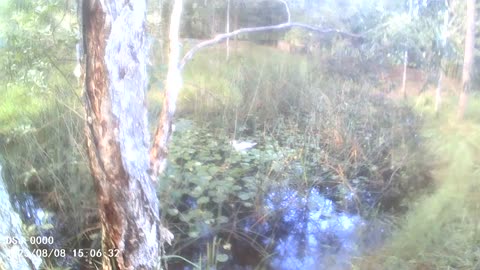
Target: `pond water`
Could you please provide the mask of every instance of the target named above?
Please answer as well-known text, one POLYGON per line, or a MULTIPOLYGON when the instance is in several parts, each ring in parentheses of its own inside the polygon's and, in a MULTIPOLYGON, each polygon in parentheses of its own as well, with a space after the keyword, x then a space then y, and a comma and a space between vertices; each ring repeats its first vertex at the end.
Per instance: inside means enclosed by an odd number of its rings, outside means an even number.
MULTIPOLYGON (((359 215, 340 211, 335 202, 322 195, 317 189, 313 188, 305 192, 301 192, 290 188, 286 188, 269 193, 265 200, 265 206, 268 210, 281 215, 274 226, 283 227, 283 233, 275 235, 273 253, 269 261, 269 268, 274 269, 350 269, 352 258, 360 255, 381 245, 388 231, 387 225, 376 220, 367 220, 359 215)), ((270 223, 265 226, 272 226, 270 223)))
MULTIPOLYGON (((387 222, 386 216, 378 215, 374 218, 363 217, 355 211, 346 210, 357 208, 338 203, 324 195, 318 188, 312 188, 305 190, 299 190, 287 187, 280 187, 264 195, 263 204, 252 213, 242 217, 229 228, 223 228, 222 233, 203 233, 204 237, 195 244, 177 254, 197 263, 199 257, 205 258, 206 243, 211 243, 214 236, 228 241, 231 245, 228 250, 219 249, 218 253, 229 254, 228 261, 217 265, 218 269, 234 269, 238 270, 259 269, 289 270, 298 269, 315 270, 322 269, 337 270, 352 269, 352 261, 356 258, 376 249, 381 246, 391 231, 391 223, 387 222)), ((191 266, 178 261, 169 265, 169 269, 196 269, 191 266)), ((350 196, 345 204, 356 204, 355 200, 350 196)), ((206 269, 217 269, 211 267, 206 269)))
MULTIPOLYGON (((329 269, 336 270, 351 269, 352 260, 356 257, 381 246, 390 231, 389 224, 378 219, 367 219, 354 212, 347 212, 345 207, 340 207, 332 200, 327 198, 316 188, 300 191, 292 188, 284 187, 273 190, 265 195, 261 210, 243 219, 236 225, 237 235, 243 235, 243 238, 233 237, 229 261, 219 265, 219 269, 253 269, 260 265, 264 269, 288 270, 293 269, 329 269), (259 249, 265 250, 263 254, 259 249)), ((34 197, 25 194, 14 196, 14 206, 23 217, 27 224, 41 228, 48 224, 55 223, 54 216, 49 216, 34 197)), ((193 246, 191 259, 195 261, 199 254, 204 254, 205 245, 193 246)), ((40 235, 52 235, 57 239, 61 239, 61 235, 52 228, 48 230, 40 230, 40 235)), ((78 263, 70 259, 57 263, 77 269, 78 263)), ((171 269, 195 269, 187 265, 173 264, 171 269)), ((56 241, 56 245, 62 244, 56 241)))
POLYGON ((41 228, 46 226, 52 222, 52 218, 40 205, 39 200, 35 198, 31 195, 26 193, 22 193, 20 194, 15 194, 12 196, 13 206, 15 209, 22 217, 23 222, 27 225, 33 225, 37 228, 41 228))
MULTIPOLYGON (((39 199, 27 193, 12 194, 12 199, 13 207, 20 216, 27 229, 27 233, 31 237, 40 237, 37 239, 45 239, 49 238, 53 239, 53 244, 41 244, 31 248, 45 249, 49 250, 60 249, 67 249, 67 237, 62 232, 62 228, 66 225, 61 223, 54 213, 45 209, 39 199)), ((80 262, 74 258, 69 252, 66 256, 60 257, 53 257, 50 259, 60 266, 73 270, 80 269, 80 262)), ((46 267, 45 262, 42 267, 46 267)))

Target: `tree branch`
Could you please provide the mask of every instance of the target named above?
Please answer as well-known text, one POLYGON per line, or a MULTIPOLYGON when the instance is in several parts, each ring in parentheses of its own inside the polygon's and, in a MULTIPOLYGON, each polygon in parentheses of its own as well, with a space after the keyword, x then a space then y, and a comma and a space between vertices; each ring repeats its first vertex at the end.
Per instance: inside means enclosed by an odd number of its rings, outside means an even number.
POLYGON ((190 61, 193 57, 200 49, 214 45, 219 43, 227 39, 241 34, 268 31, 275 31, 293 28, 294 27, 300 28, 318 33, 319 34, 328 34, 333 33, 341 35, 348 38, 359 39, 363 38, 362 35, 345 32, 335 29, 329 29, 319 28, 311 25, 295 22, 289 22, 275 25, 257 27, 243 28, 230 32, 231 33, 220 34, 216 36, 212 39, 201 42, 196 45, 184 56, 182 60, 179 64, 179 70, 182 71, 188 61, 190 61))

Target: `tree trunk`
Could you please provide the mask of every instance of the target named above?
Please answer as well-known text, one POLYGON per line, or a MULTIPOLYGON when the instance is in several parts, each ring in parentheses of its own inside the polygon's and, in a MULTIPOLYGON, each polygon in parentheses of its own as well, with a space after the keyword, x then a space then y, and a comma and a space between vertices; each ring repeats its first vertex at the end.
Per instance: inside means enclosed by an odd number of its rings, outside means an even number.
POLYGON ((407 74, 408 58, 408 53, 409 52, 405 51, 404 56, 404 65, 402 81, 402 89, 401 89, 404 100, 405 99, 407 98, 407 92, 406 85, 407 74))
POLYGON ((444 72, 442 68, 440 68, 439 71, 439 77, 437 82, 437 86, 435 94, 435 114, 438 116, 440 110, 442 93, 443 84, 442 86, 444 76, 444 72))
MULTIPOLYGON (((240 9, 238 1, 235 1, 233 4, 233 28, 235 29, 239 29, 239 17, 240 9)), ((237 41, 238 39, 237 35, 236 37, 235 35, 234 40, 237 41)), ((237 45, 237 43, 235 43, 235 49, 237 45)))
POLYGON ((180 55, 180 49, 179 34, 183 2, 182 0, 175 0, 173 6, 170 20, 169 41, 169 59, 165 93, 162 109, 157 129, 154 136, 154 141, 150 153, 151 166, 154 177, 163 172, 166 166, 166 161, 168 153, 168 143, 171 137, 172 131, 172 123, 176 108, 176 103, 182 84, 181 70, 179 65, 180 55))
POLYGON ((446 49, 446 45, 449 38, 448 26, 450 21, 450 7, 448 1, 445 1, 445 6, 446 10, 445 10, 443 26, 442 31, 442 52, 440 56, 439 65, 439 74, 436 91, 435 98, 435 113, 438 117, 440 109, 442 100, 441 101, 442 96, 443 80, 446 75, 446 69, 444 69, 443 60, 446 49))
MULTIPOLYGON (((227 0, 226 20, 226 33, 229 33, 230 31, 230 0, 227 0)), ((226 59, 228 62, 230 54, 230 49, 229 44, 230 38, 227 38, 226 43, 226 59)))
MULTIPOLYGON (((405 99, 407 98, 407 92, 406 85, 407 75, 408 57, 408 50, 405 50, 404 55, 404 68, 402 82, 402 89, 401 89, 404 100, 405 99)), ((413 0, 409 0, 408 5, 408 12, 410 19, 411 20, 412 20, 413 14, 413 0)))
POLYGON ((145 30, 146 3, 142 0, 133 1, 109 0, 105 1, 93 0, 85 0, 82 7, 83 35, 86 55, 85 66, 86 125, 87 147, 90 163, 90 167, 94 180, 103 232, 102 248, 104 252, 103 261, 103 269, 155 269, 159 260, 160 233, 159 204, 152 179, 148 153, 150 140, 147 123, 147 113, 145 99, 147 80, 146 64, 147 54, 145 30))
POLYGON ((470 88, 471 78, 472 71, 474 62, 474 55, 475 33, 475 16, 476 0, 467 0, 467 19, 466 28, 465 43, 464 60, 462 74, 462 91, 460 95, 459 104, 457 115, 459 119, 463 118, 465 111, 468 99, 468 93, 470 88))

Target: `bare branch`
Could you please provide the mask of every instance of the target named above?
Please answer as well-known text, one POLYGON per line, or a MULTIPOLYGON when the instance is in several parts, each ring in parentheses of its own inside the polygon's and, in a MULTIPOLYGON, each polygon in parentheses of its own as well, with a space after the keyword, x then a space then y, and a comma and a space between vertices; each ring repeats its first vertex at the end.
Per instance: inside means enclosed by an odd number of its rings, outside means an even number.
POLYGON ((240 34, 249 33, 268 31, 274 31, 288 29, 295 27, 304 29, 315 32, 321 34, 326 34, 335 33, 346 37, 353 38, 357 39, 362 38, 362 35, 344 32, 336 29, 328 29, 320 28, 310 25, 301 23, 293 22, 284 23, 275 25, 257 27, 243 28, 230 32, 231 33, 220 34, 216 36, 212 39, 204 41, 198 44, 191 49, 189 51, 183 58, 179 65, 179 71, 184 70, 183 69, 186 64, 200 49, 214 45, 219 43, 229 38, 236 36, 240 34))

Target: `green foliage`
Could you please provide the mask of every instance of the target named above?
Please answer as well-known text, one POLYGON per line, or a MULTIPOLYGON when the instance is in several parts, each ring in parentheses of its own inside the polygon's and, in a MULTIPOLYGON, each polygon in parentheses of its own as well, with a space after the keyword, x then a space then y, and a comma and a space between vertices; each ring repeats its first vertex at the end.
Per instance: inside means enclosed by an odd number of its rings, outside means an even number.
POLYGON ((18 85, 10 83, 1 90, 2 94, 2 99, 0 99, 0 133, 5 135, 9 133, 18 134, 22 134, 31 131, 34 120, 38 115, 48 107, 48 100, 43 100, 34 92, 22 85, 18 85), (18 109, 22 107, 22 110, 18 109))
MULTIPOLYGON (((206 1, 191 0, 185 1, 182 28, 181 33, 183 37, 192 38, 205 39, 210 38, 219 33, 224 33, 226 28, 227 10, 227 1, 223 0, 206 1)), ((282 23, 286 21, 286 12, 283 3, 274 0, 258 1, 249 1, 240 2, 234 1, 230 1, 230 29, 232 30, 247 27, 264 26, 282 23)), ((254 40, 261 42, 265 42, 277 40, 282 34, 274 32, 256 33, 246 34, 237 38, 243 39, 254 40)))
MULTIPOLYGON (((188 120, 179 120, 170 148, 169 161, 165 174, 161 177, 159 187, 159 194, 165 219, 176 236, 175 248, 182 248, 185 242, 194 241, 210 240, 209 236, 225 231, 232 230, 232 225, 237 219, 246 214, 255 212, 255 207, 261 207, 264 194, 274 185, 283 185, 293 180, 294 175, 288 173, 291 161, 298 157, 297 151, 291 148, 279 146, 272 137, 263 137, 258 134, 254 137, 250 138, 259 143, 254 148, 243 152, 234 151, 223 129, 201 127, 188 120)), ((228 260, 229 251, 221 248, 221 243, 229 244, 227 240, 219 236, 207 243, 205 256, 200 258, 200 265, 204 265, 208 268, 228 260)))
POLYGON ((292 154, 292 150, 280 148, 271 141, 264 141, 260 147, 244 152, 234 151, 225 133, 221 130, 213 130, 193 126, 186 129, 176 132, 170 148, 169 158, 170 162, 167 170, 161 180, 160 189, 160 197, 164 203, 168 205, 166 214, 173 217, 179 215, 180 220, 193 225, 190 229, 190 237, 197 237, 206 231, 200 231, 201 223, 210 227, 218 226, 229 221, 231 208, 227 204, 238 202, 244 207, 251 208, 256 197, 261 196, 266 189, 267 180, 272 176, 271 171, 273 167, 280 166, 287 156, 292 154), (185 209, 180 212, 178 208, 185 209))
POLYGON ((62 1, 50 1, 26 2, 20 7, 16 6, 14 1, 8 1, 1 15, 0 23, 3 27, 0 36, 1 43, 0 52, 2 81, 21 82, 38 89, 47 90, 47 86, 51 77, 58 76, 59 68, 65 64, 65 57, 74 55, 74 43, 76 36, 76 17, 67 8, 62 1))
POLYGON ((34 118, 51 106, 56 97, 63 101, 64 89, 74 92, 72 84, 74 78, 69 70, 73 71, 76 30, 75 16, 62 1, 22 1, 20 5, 14 1, 6 1, 0 17, 2 28, 0 35, 0 74, 1 81, 0 86, 1 92, 0 105, 0 134, 15 132, 15 125, 22 127, 33 126, 34 118))
POLYGON ((282 53, 268 47, 255 45, 251 43, 241 42, 235 45, 232 41, 232 48, 236 48, 229 61, 225 64, 224 60, 225 52, 218 47, 206 50, 196 55, 196 59, 187 66, 185 72, 185 86, 181 94, 179 102, 179 109, 181 114, 188 113, 198 116, 197 120, 218 119, 217 115, 221 115, 222 123, 229 123, 227 127, 233 127, 236 121, 240 127, 247 122, 252 123, 256 121, 260 123, 267 119, 272 119, 279 114, 290 112, 298 97, 295 89, 302 89, 303 85, 308 82, 308 73, 313 66, 307 65, 305 57, 282 53), (271 102, 272 106, 266 106, 266 101, 271 102))
POLYGON ((332 47, 340 51, 349 51, 358 49, 361 58, 374 60, 379 64, 390 64, 397 65, 403 63, 404 52, 409 51, 409 66, 434 68, 438 67, 441 55, 447 56, 449 60, 455 62, 463 55, 461 46, 464 33, 459 28, 462 24, 464 11, 461 6, 465 4, 461 0, 451 4, 451 19, 446 30, 449 36, 445 44, 441 43, 444 29, 444 15, 447 9, 443 1, 430 1, 426 2, 412 1, 413 5, 410 13, 407 1, 374 1, 370 0, 360 2, 356 1, 323 1, 315 4, 315 8, 311 8, 307 10, 294 10, 293 20, 304 22, 322 27, 338 29, 349 32, 361 34, 363 38, 360 42, 349 44, 348 48, 337 48, 337 40, 333 40, 333 46, 331 37, 313 34, 314 40, 322 48, 332 47))
MULTIPOLYGON (((434 114, 429 114, 423 130, 423 135, 427 139, 428 153, 436 164, 434 174, 436 181, 436 188, 434 192, 427 194, 411 203, 411 210, 400 223, 401 227, 396 231, 384 249, 362 262, 362 269, 372 269, 372 265, 382 265, 383 269, 417 269, 422 266, 431 269, 475 269, 479 267, 480 255, 477 250, 480 243, 479 225, 480 221, 480 195, 479 191, 480 167, 479 153, 480 145, 480 122, 476 119, 470 119, 460 122, 456 118, 456 108, 444 107, 444 110, 437 119, 434 114)), ((472 98, 473 103, 478 104, 478 98, 472 98)), ((446 99, 447 104, 451 101, 446 99)))
POLYGON ((203 1, 186 1, 184 11, 184 18, 189 18, 183 21, 183 29, 182 33, 186 34, 191 38, 207 38, 211 36, 216 32, 214 30, 212 34, 212 29, 218 29, 219 25, 214 23, 211 19, 219 15, 216 11, 221 7, 225 7, 223 2, 215 1, 209 1, 208 3, 203 1))

